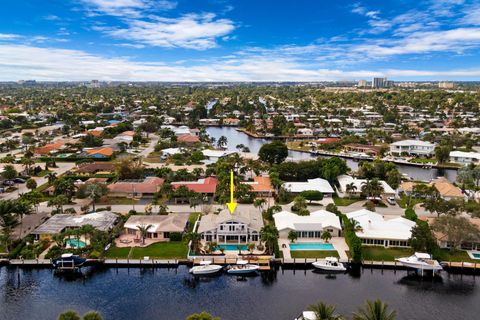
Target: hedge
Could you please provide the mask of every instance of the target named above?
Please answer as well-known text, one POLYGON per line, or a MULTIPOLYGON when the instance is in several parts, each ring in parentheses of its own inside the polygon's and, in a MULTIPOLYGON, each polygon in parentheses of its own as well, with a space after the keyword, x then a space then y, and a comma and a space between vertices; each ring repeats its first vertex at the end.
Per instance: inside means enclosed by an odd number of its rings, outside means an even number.
POLYGON ((353 263, 362 263, 362 244, 360 238, 356 234, 354 230, 351 222, 345 214, 340 214, 343 222, 345 235, 345 240, 350 249, 350 253, 353 263))

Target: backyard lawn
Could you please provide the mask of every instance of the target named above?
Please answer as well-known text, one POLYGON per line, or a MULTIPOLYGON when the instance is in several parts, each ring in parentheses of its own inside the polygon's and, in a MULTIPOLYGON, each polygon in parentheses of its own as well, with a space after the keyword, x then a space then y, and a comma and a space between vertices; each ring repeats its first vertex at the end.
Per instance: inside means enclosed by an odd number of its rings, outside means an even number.
POLYGON ((465 262, 480 263, 480 260, 472 259, 471 259, 467 253, 467 252, 463 251, 455 250, 457 251, 452 251, 448 249, 440 249, 434 256, 434 258, 440 261, 453 262, 465 262))
POLYGON ((299 259, 302 258, 320 258, 331 257, 335 257, 339 258, 338 252, 334 250, 307 250, 303 251, 290 251, 292 259, 293 258, 299 259))
POLYGON ((124 258, 124 259, 128 258, 129 252, 130 254, 131 247, 124 247, 120 248, 112 246, 107 252, 106 254, 106 258, 124 258))
POLYGON ((348 206, 352 204, 361 200, 363 199, 358 198, 341 198, 337 196, 333 196, 333 199, 336 206, 348 206))
POLYGON ((379 246, 362 246, 362 255, 364 260, 371 261, 393 261, 397 258, 402 257, 409 256, 413 254, 413 249, 409 248, 386 248, 379 246))
POLYGON ((188 251, 187 245, 183 242, 162 242, 143 247, 135 247, 132 252, 130 258, 135 259, 143 259, 143 257, 147 256, 151 258, 165 259, 182 258, 186 258, 188 251))

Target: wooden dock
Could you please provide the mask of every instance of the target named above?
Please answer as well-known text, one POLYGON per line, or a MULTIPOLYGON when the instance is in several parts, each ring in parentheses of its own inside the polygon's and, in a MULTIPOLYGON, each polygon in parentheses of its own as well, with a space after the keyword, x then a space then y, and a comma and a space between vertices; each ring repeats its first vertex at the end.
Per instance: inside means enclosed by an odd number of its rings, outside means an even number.
POLYGON ((210 259, 212 258, 196 258, 192 261, 194 265, 199 265, 203 261, 212 261, 213 264, 222 265, 232 265, 236 264, 238 260, 248 261, 249 264, 259 265, 259 271, 271 271, 271 261, 272 261, 270 256, 256 256, 254 257, 232 258, 227 258, 221 257, 210 259))

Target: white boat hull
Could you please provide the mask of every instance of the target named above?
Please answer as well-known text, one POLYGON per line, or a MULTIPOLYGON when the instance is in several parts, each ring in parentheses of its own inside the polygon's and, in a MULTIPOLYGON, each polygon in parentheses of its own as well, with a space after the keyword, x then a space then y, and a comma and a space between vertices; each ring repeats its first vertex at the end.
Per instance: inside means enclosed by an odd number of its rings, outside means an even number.
POLYGON ((343 264, 339 263, 337 266, 326 264, 322 262, 313 262, 312 265, 316 268, 321 270, 330 271, 345 271, 347 270, 343 264))
POLYGON ((206 265, 204 266, 196 266, 191 268, 189 272, 193 274, 194 275, 204 275, 213 274, 219 272, 223 267, 219 265, 206 265))
POLYGON ((240 267, 242 268, 235 267, 235 266, 228 269, 227 272, 229 274, 239 275, 244 274, 248 274, 255 273, 259 270, 259 266, 255 265, 247 265, 245 266, 240 267))
POLYGON ((409 260, 402 258, 397 259, 397 261, 401 263, 404 266, 410 268, 422 270, 433 271, 437 271, 444 270, 442 266, 438 264, 431 264, 418 262, 414 262, 408 261, 409 260))

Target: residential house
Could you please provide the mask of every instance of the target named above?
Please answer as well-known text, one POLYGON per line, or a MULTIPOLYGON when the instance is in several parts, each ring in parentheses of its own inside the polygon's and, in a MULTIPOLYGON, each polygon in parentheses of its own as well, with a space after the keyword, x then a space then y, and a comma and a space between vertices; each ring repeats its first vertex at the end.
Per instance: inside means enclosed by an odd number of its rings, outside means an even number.
MULTIPOLYGON (((338 191, 340 196, 344 197, 345 196, 360 196, 362 192, 362 187, 367 183, 367 179, 360 179, 347 175, 341 175, 337 177, 339 185, 338 191), (348 190, 350 192, 347 192, 347 188, 348 184, 354 187, 352 190, 348 190)), ((379 180, 379 182, 383 188, 382 196, 386 197, 395 196, 397 192, 389 185, 383 180, 379 180)))
POLYGON ((164 179, 156 177, 149 177, 141 181, 122 181, 118 182, 108 185, 109 192, 109 196, 114 197, 141 198, 153 198, 154 194, 158 192, 163 184, 164 183, 164 179))
POLYGON ((187 229, 189 214, 175 213, 176 214, 162 215, 131 215, 124 225, 124 234, 133 237, 138 240, 142 239, 139 227, 145 227, 150 226, 147 230, 146 238, 156 241, 169 241, 170 235, 172 233, 184 233, 187 229))
POLYGON ((476 164, 480 163, 480 153, 478 152, 471 152, 455 151, 451 151, 449 155, 450 158, 450 162, 466 165, 471 164, 471 163, 476 164))
POLYGON ((390 153, 396 155, 401 155, 406 154, 410 156, 415 156, 430 157, 434 155, 436 144, 430 142, 418 140, 404 140, 398 141, 390 144, 390 153))
POLYGON ((347 152, 355 152, 362 153, 375 157, 379 156, 381 152, 381 148, 377 146, 358 144, 350 143, 352 144, 346 144, 343 149, 347 152))
POLYGON ((439 177, 430 183, 430 185, 433 185, 437 190, 440 194, 442 198, 446 200, 457 199, 463 199, 465 196, 460 188, 459 188, 452 183, 448 181, 445 177, 439 177))
POLYGON ((234 151, 220 150, 216 150, 206 149, 202 151, 203 154, 206 159, 202 161, 206 164, 210 164, 215 163, 221 158, 226 157, 235 153, 237 153, 234 151))
POLYGON ((65 143, 62 141, 59 141, 52 143, 44 145, 45 146, 38 147, 33 150, 34 155, 37 156, 47 156, 56 153, 62 149, 64 147, 65 143))
POLYGON ((310 213, 308 216, 302 216, 286 211, 282 211, 274 214, 273 216, 277 230, 278 228, 280 238, 287 239, 290 231, 296 231, 298 239, 307 238, 320 238, 324 231, 328 231, 333 236, 341 236, 342 229, 339 217, 333 213, 323 210, 319 210, 310 213))
MULTIPOLYGON (((434 231, 434 235, 440 248, 451 249, 455 245, 448 238, 448 236, 442 232, 434 231)), ((456 249, 480 251, 480 238, 475 239, 471 239, 460 244, 460 248, 454 248, 456 249)), ((472 218, 468 217, 469 222, 474 225, 480 229, 480 218, 472 218)), ((429 224, 433 224, 436 218, 426 218, 429 224)))
POLYGON ((361 240, 363 245, 368 245, 390 247, 409 247, 409 240, 411 237, 411 230, 415 225, 416 223, 410 220, 401 217, 385 220, 383 216, 377 213, 364 209, 352 212, 346 214, 349 219, 352 219, 358 222, 358 228, 355 233, 361 240))
POLYGON ((202 240, 216 242, 220 244, 231 243, 243 243, 243 244, 260 241, 260 231, 263 226, 263 218, 261 214, 258 210, 242 207, 237 207, 233 214, 227 209, 222 210, 219 214, 212 214, 204 215, 199 222, 197 233, 200 233, 202 240))
POLYGON ((108 147, 99 147, 97 148, 84 148, 82 153, 81 155, 88 158, 101 159, 108 159, 112 157, 113 153, 113 149, 108 147))
POLYGON ((112 173, 115 169, 115 165, 111 163, 101 162, 90 162, 88 163, 83 163, 78 165, 77 171, 78 173, 87 174, 92 174, 100 172, 112 173))
POLYGON ((256 194, 257 197, 270 197, 274 194, 275 190, 273 188, 271 184, 271 181, 269 176, 256 176, 253 178, 253 182, 247 181, 249 182, 241 182, 244 184, 251 186, 251 191, 256 194))
MULTIPOLYGON (((204 200, 209 202, 213 201, 215 194, 218 182, 217 178, 213 177, 208 177, 203 179, 199 179, 196 181, 190 181, 172 182, 171 184, 173 189, 175 190, 183 186, 187 188, 191 191, 198 193, 202 195, 204 200)), ((175 203, 188 203, 190 199, 180 198, 175 198, 175 203)))
POLYGON ((200 142, 200 138, 198 136, 190 134, 186 134, 188 135, 182 135, 177 137, 177 142, 183 143, 187 145, 191 145, 196 144, 200 142))
POLYGON ((115 226, 119 219, 119 215, 106 211, 102 211, 100 212, 96 212, 83 215, 71 214, 56 214, 52 216, 46 221, 35 229, 30 233, 35 236, 35 240, 45 240, 43 239, 51 240, 54 235, 59 233, 68 229, 77 229, 86 225, 91 225, 96 229, 102 231, 109 231, 115 226))
POLYGON ((335 192, 334 190, 327 180, 321 178, 309 179, 305 182, 285 182, 282 187, 287 191, 296 194, 298 194, 304 191, 312 190, 319 191, 326 197, 332 197, 335 192))

